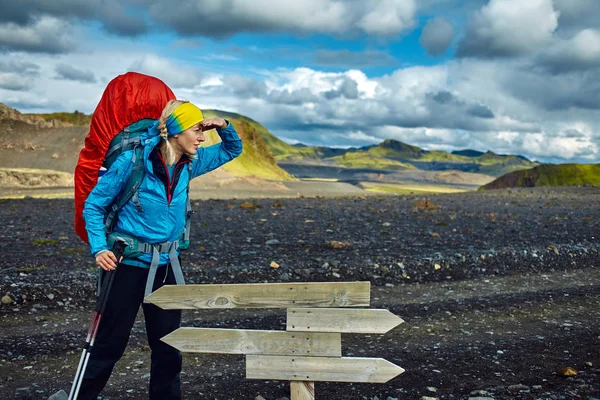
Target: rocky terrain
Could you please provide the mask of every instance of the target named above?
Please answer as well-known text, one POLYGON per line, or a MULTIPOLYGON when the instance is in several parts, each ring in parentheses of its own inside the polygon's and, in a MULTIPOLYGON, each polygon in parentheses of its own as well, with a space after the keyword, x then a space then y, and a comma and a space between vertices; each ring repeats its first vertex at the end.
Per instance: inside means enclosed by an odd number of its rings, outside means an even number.
MULTIPOLYGON (((600 188, 547 189, 543 188, 421 196, 388 196, 194 201, 193 246, 182 256, 188 283, 288 282, 369 280, 372 284, 371 308, 387 308, 406 322, 384 335, 343 335, 343 356, 382 357, 406 369, 405 373, 385 384, 315 383, 316 399, 553 399, 600 399, 600 244, 600 188)), ((60 389, 69 390, 93 310, 96 269, 87 248, 72 231, 72 199, 1 200, 0 317, 0 399, 44 399, 60 389)), ((245 381, 243 356, 185 354, 181 386, 186 398, 211 399, 282 399, 290 396, 288 381, 245 381)), ((136 324, 126 354, 117 366, 103 394, 105 399, 146 399, 150 358, 141 317, 136 324)), ((182 326, 261 329, 284 329, 285 310, 184 311, 182 326)))

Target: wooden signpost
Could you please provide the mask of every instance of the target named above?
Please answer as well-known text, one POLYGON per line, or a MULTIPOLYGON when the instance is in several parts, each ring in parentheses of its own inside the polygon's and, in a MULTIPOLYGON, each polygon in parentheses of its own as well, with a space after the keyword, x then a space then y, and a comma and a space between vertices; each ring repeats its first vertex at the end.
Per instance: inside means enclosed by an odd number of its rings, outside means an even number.
POLYGON ((384 334, 404 321, 387 310, 367 309, 352 309, 346 307, 364 307, 370 305, 370 282, 338 282, 333 283, 300 283, 191 285, 163 286, 143 300, 165 309, 277 308, 287 308, 286 331, 245 330, 241 329, 181 328, 164 337, 163 341, 183 352, 200 353, 246 354, 246 379, 290 380, 291 400, 313 400, 315 396, 314 381, 385 383, 402 373, 403 369, 382 358, 341 357, 341 333, 367 333, 384 334))

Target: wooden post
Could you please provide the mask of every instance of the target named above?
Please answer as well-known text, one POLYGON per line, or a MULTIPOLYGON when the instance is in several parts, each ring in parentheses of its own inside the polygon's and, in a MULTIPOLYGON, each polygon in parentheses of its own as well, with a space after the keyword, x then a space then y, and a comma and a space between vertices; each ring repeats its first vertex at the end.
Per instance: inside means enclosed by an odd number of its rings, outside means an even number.
POLYGON ((291 392, 291 396, 290 400, 314 400, 315 398, 314 382, 304 381, 291 381, 290 384, 291 392))

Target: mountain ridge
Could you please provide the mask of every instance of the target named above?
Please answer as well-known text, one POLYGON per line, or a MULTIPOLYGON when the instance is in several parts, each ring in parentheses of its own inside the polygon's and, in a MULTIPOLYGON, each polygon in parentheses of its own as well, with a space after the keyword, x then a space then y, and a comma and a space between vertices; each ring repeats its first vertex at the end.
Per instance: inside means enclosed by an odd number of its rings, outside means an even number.
POLYGON ((481 173, 493 176, 500 176, 511 171, 531 168, 540 164, 530 160, 521 155, 513 155, 497 154, 491 151, 483 152, 468 149, 451 152, 436 150, 427 150, 393 139, 385 139, 381 143, 361 147, 339 148, 332 148, 320 146, 308 146, 301 143, 290 145, 279 139, 275 139, 275 146, 271 149, 276 160, 288 163, 295 162, 303 163, 320 161, 326 165, 336 165, 347 168, 363 168, 368 167, 397 170, 404 170, 419 169, 429 171, 437 171, 456 170, 464 172, 481 173))

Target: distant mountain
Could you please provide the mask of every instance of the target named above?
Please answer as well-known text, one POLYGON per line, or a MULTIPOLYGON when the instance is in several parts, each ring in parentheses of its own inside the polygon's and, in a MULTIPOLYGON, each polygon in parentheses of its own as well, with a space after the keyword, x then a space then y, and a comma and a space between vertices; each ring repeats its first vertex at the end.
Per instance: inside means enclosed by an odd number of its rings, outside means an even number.
POLYGON ((600 186, 600 164, 559 164, 557 165, 545 164, 527 170, 515 171, 502 176, 491 182, 481 187, 482 190, 499 189, 517 187, 562 186, 600 186))
POLYGON ((289 163, 308 163, 338 166, 348 168, 363 168, 401 170, 419 169, 429 171, 437 171, 454 170, 498 176, 515 170, 526 169, 539 165, 521 156, 501 155, 489 151, 485 153, 472 150, 457 151, 450 153, 443 151, 428 151, 399 141, 388 139, 377 145, 345 149, 322 147, 290 145, 274 137, 272 138, 263 138, 277 160, 289 163))

